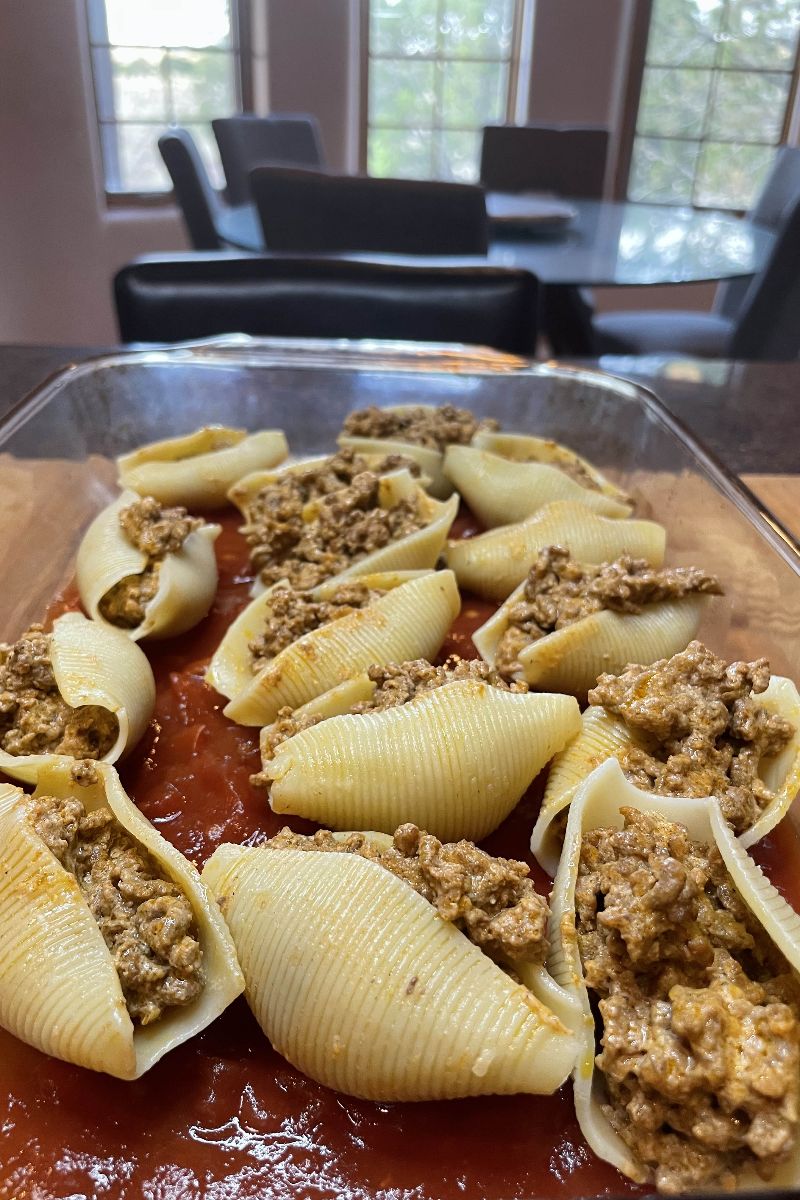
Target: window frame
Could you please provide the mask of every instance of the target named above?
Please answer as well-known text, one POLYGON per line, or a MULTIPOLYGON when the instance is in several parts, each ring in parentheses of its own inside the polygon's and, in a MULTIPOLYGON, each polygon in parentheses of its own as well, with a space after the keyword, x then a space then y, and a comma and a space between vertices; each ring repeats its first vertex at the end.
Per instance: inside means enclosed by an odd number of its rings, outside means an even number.
MULTIPOLYGON (((648 64, 646 60, 654 0, 638 0, 631 26, 627 75, 623 104, 619 146, 614 174, 613 194, 616 200, 632 203, 651 203, 666 207, 689 207, 696 211, 722 211, 738 216, 744 216, 747 210, 732 208, 721 208, 717 205, 678 204, 662 201, 636 201, 629 198, 628 193, 635 140, 646 66, 664 67, 659 63, 648 64)), ((744 68, 702 68, 721 73, 727 70, 748 70, 754 73, 789 75, 790 81, 779 138, 774 145, 775 151, 787 141, 798 104, 800 77, 800 41, 799 37, 791 70, 778 72, 774 69, 744 68)), ((696 141, 702 146, 707 139, 722 144, 728 139, 685 138, 663 135, 663 140, 696 141)), ((731 139, 729 144, 738 144, 739 139, 731 139)), ((753 142, 752 145, 768 145, 764 142, 753 142)))
MULTIPOLYGON (((372 57, 370 50, 370 0, 359 0, 359 111, 358 170, 363 174, 368 174, 369 105, 370 64, 372 57)), ((506 95, 505 122, 513 122, 516 118, 520 88, 520 68, 522 60, 522 40, 526 11, 530 0, 512 0, 514 10, 511 47, 508 62, 508 85, 506 95)), ((412 61, 450 61, 489 62, 496 63, 503 60, 476 57, 455 60, 443 59, 438 55, 414 55, 412 61)), ((379 56, 389 61, 400 61, 394 56, 379 56)), ((442 127, 458 132, 458 127, 442 127)))
MULTIPOLYGON (((97 149, 97 158, 100 186, 108 208, 128 207, 167 208, 174 204, 173 190, 155 191, 139 190, 135 191, 109 190, 107 186, 106 169, 101 132, 104 125, 120 123, 101 121, 97 76, 95 68, 96 51, 107 51, 102 60, 103 71, 107 73, 106 87, 112 88, 111 42, 103 43, 92 41, 92 12, 105 23, 105 0, 86 0, 83 6, 86 36, 87 68, 91 82, 91 103, 97 149)), ((232 27, 232 53, 235 65, 234 78, 235 98, 238 112, 252 111, 254 103, 253 70, 252 55, 251 0, 230 0, 232 27)), ((167 129, 167 125, 154 120, 153 129, 167 129)), ((180 50, 184 47, 168 47, 180 50)))

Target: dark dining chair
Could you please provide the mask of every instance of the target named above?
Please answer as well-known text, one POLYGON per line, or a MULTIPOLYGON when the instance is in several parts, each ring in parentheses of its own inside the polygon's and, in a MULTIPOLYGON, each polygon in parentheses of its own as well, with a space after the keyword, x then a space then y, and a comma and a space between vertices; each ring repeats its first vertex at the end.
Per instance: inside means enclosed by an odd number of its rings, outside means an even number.
POLYGON ((298 253, 367 252, 446 256, 485 255, 488 247, 488 227, 484 190, 478 186, 455 183, 340 175, 275 167, 260 167, 251 172, 251 187, 268 250, 298 253))
POLYGON ((674 352, 695 356, 750 360, 790 361, 800 357, 800 195, 799 191, 783 211, 769 259, 760 273, 752 279, 737 310, 729 317, 718 311, 708 313, 678 310, 607 313, 594 318, 596 353, 635 355, 674 352))
POLYGON ((236 205, 250 202, 249 174, 255 167, 271 163, 316 168, 325 167, 325 161, 319 126, 315 117, 307 114, 275 114, 264 117, 251 114, 240 114, 235 116, 212 120, 212 128, 216 139, 227 184, 226 192, 229 203, 236 205))
POLYGON ((488 267, 419 267, 346 260, 236 255, 224 253, 141 257, 122 268, 114 279, 114 297, 123 342, 162 342, 205 337, 232 331, 265 336, 393 339, 481 344, 514 354, 532 355, 536 346, 538 289, 537 278, 523 270, 488 267))
POLYGON ((609 131, 604 127, 531 124, 527 125, 487 125, 483 131, 480 172, 481 182, 487 190, 508 192, 537 191, 597 200, 602 196, 608 151, 609 131))
POLYGON ((174 193, 182 214, 192 246, 197 250, 218 250, 223 244, 215 225, 215 217, 219 210, 220 201, 211 183, 193 138, 187 130, 173 126, 157 140, 159 149, 172 181, 174 193))

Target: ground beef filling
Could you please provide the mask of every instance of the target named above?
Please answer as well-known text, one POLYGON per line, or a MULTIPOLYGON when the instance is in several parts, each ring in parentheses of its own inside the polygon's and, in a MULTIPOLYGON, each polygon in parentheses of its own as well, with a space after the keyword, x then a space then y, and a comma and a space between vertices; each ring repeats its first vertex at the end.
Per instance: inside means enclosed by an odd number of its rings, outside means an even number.
POLYGON ((0 644, 0 748, 12 755, 55 753, 82 759, 102 759, 116 742, 119 730, 117 718, 106 708, 90 705, 73 708, 63 699, 57 686, 50 656, 51 638, 40 625, 34 625, 14 644, 0 644))
POLYGON ((665 794, 718 797, 724 814, 737 834, 749 829, 774 795, 757 775, 760 761, 783 750, 795 733, 792 723, 758 705, 754 696, 765 691, 771 678, 767 659, 728 665, 696 640, 681 653, 648 666, 631 665, 620 676, 602 675, 588 697, 591 704, 603 705, 609 713, 622 717, 638 744, 619 755, 624 772, 637 787, 665 794))
POLYGON ((392 847, 381 851, 362 833, 352 833, 338 840, 328 830, 320 830, 312 836, 297 835, 286 827, 265 845, 273 848, 357 854, 379 864, 407 883, 434 906, 441 918, 454 924, 492 959, 505 966, 543 962, 549 949, 546 935, 549 910, 546 900, 536 892, 525 863, 489 855, 467 840, 445 844, 412 824, 404 824, 395 831, 392 847))
POLYGON ((371 590, 361 582, 342 582, 324 601, 315 599, 311 593, 298 590, 289 585, 276 588, 270 596, 270 611, 263 633, 249 643, 253 669, 256 673, 269 661, 303 635, 363 608, 384 593, 376 589, 371 590))
POLYGON ((480 420, 470 411, 450 405, 445 405, 435 408, 415 407, 401 412, 384 410, 374 406, 352 412, 346 417, 343 429, 344 435, 376 439, 394 439, 423 446, 435 450, 443 451, 448 444, 468 444, 478 431, 494 431, 499 429, 499 423, 491 418, 480 420))
POLYGON ((136 628, 144 620, 146 608, 158 591, 160 565, 166 556, 180 550, 189 534, 205 524, 201 519, 190 517, 184 507, 162 508, 153 497, 143 497, 119 512, 119 524, 126 539, 149 560, 140 574, 126 576, 105 593, 99 604, 100 613, 109 622, 122 628, 136 628))
POLYGON ((764 1178, 791 1153, 797 1137, 800 1099, 800 989, 788 965, 744 905, 716 850, 691 841, 684 826, 624 808, 624 830, 599 829, 583 835, 576 893, 578 941, 588 987, 596 995, 602 1024, 602 1050, 595 1061, 604 1074, 608 1099, 606 1115, 660 1191, 676 1192, 703 1186, 732 1187, 746 1165, 753 1165, 764 1178))
POLYGON ((390 454, 371 468, 364 458, 346 449, 310 470, 286 472, 255 495, 247 504, 247 522, 241 529, 250 547, 251 563, 266 587, 285 579, 298 590, 309 590, 370 553, 421 528, 426 523, 420 513, 416 498, 403 500, 388 510, 379 506, 380 476, 403 467, 418 475, 419 467, 404 457, 390 454))
POLYGON ((76 798, 59 799, 43 796, 31 800, 30 819, 34 829, 65 869, 74 876, 111 953, 129 1014, 135 1024, 146 1025, 158 1019, 167 1010, 189 1004, 200 994, 204 983, 198 931, 190 903, 178 886, 166 877, 154 859, 128 835, 105 806, 87 814, 82 803, 76 798))
POLYGON ((645 560, 622 556, 616 560, 595 565, 581 564, 572 559, 568 550, 560 546, 547 546, 540 552, 527 577, 522 595, 509 611, 509 623, 498 648, 495 665, 499 673, 510 674, 521 669, 518 654, 531 643, 601 610, 608 610, 621 614, 639 614, 646 605, 698 594, 722 594, 722 588, 717 578, 695 567, 653 569, 645 560))
MULTIPOLYGON (((377 685, 372 699, 354 704, 348 712, 355 715, 384 710, 407 703, 421 695, 458 680, 474 679, 505 690, 516 692, 527 692, 527 684, 506 681, 481 660, 464 660, 452 655, 442 666, 434 666, 425 659, 371 666, 367 671, 368 678, 377 685)), ((279 745, 294 735, 314 726, 325 718, 319 714, 299 713, 286 706, 279 710, 276 720, 262 735, 262 756, 265 761, 271 759, 279 745)), ((256 785, 270 783, 259 773, 251 778, 256 785)))

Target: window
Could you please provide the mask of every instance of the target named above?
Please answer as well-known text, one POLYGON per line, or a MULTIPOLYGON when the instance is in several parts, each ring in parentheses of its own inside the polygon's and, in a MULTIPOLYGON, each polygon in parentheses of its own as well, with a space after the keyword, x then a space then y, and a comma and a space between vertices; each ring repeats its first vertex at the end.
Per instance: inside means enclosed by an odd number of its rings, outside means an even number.
POLYGON ((241 109, 240 62, 235 0, 112 0, 87 0, 92 63, 106 190, 110 193, 134 193, 168 191, 171 185, 157 148, 157 138, 170 123, 185 126, 193 135, 215 183, 222 184, 220 168, 209 120, 241 109))
POLYGON ((628 197, 635 200, 743 210, 751 207, 772 164, 775 146, 783 139, 793 93, 800 26, 800 0, 653 0, 652 12, 628 184, 628 197))
POLYGON ((370 174, 472 181, 478 178, 482 126, 507 120, 513 111, 521 0, 369 0, 368 61, 367 166, 370 174))

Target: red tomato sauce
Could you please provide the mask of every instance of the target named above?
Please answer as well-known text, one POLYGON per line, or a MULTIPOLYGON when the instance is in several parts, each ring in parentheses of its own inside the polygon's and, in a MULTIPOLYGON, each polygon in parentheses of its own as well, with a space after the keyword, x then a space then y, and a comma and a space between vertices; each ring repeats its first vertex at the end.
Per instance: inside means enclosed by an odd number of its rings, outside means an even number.
MULTIPOLYGON (((98 1197, 143 1197, 147 1200, 242 1200, 259 1197, 337 1197, 433 1200, 644 1194, 588 1150, 575 1119, 569 1083, 552 1097, 518 1096, 416 1104, 374 1104, 335 1093, 304 1077, 273 1051, 241 997, 208 1029, 164 1058, 138 1082, 122 1082, 49 1058, 0 1030, 0 1193, 2 1200, 98 1197)), ((228 624, 248 601, 247 554, 235 514, 225 514, 218 549, 221 586, 209 617, 189 635, 146 647, 157 681, 156 714, 144 739, 121 768, 122 782, 150 822, 200 867, 222 841, 258 844, 287 823, 302 833, 315 828, 307 821, 273 816, 263 792, 250 785, 249 776, 260 767, 256 731, 236 726, 223 716, 224 700, 204 684, 203 673, 228 624)), ((549 891, 550 881, 529 855, 528 842, 542 790, 535 785, 503 824, 483 845, 491 852, 526 859, 539 889, 549 891)), ((776 884, 796 896, 800 869, 800 842, 786 821, 756 852, 776 884)), ((469 637, 494 607, 466 594, 461 613, 441 652, 475 656, 469 637)), ((49 618, 79 606, 73 589, 50 606, 49 618)), ((466 535, 477 530, 464 516, 459 529, 466 535)))

